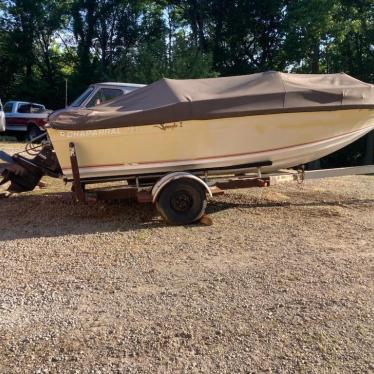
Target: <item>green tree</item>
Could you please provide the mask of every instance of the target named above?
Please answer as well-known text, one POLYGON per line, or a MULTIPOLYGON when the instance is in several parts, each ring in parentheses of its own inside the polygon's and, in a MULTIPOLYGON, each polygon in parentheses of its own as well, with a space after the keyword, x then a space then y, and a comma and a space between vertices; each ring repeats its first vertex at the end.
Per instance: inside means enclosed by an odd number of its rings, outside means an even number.
POLYGON ((72 78, 72 83, 79 91, 88 84, 95 80, 96 76, 95 66, 93 62, 92 49, 95 36, 95 30, 98 14, 98 0, 74 0, 71 6, 72 29, 76 42, 77 64, 74 74, 72 78))
POLYGON ((7 77, 8 85, 2 84, 4 94, 8 97, 21 97, 25 100, 42 101, 53 107, 62 104, 63 76, 60 58, 62 53, 56 44, 55 38, 56 32, 65 26, 67 20, 66 15, 67 1, 51 0, 47 1, 41 0, 34 1, 26 0, 4 1, 2 10, 4 15, 1 24, 2 42, 0 47, 3 51, 0 62, 1 76, 7 77))
POLYGON ((195 1, 180 1, 179 3, 184 9, 184 15, 193 33, 196 43, 203 52, 212 53, 213 69, 222 75, 230 75, 245 74, 272 69, 283 69, 282 47, 284 36, 283 21, 285 17, 284 11, 286 2, 282 0, 223 0, 219 1, 207 0, 195 1))
POLYGON ((335 8, 334 21, 331 26, 331 30, 332 42, 327 46, 326 55, 326 63, 328 71, 344 71, 362 80, 374 83, 374 5, 372 0, 345 0, 340 2, 335 8))
POLYGON ((296 0, 288 3, 285 20, 286 36, 284 47, 287 65, 297 71, 312 73, 319 73, 324 71, 324 55, 327 46, 331 41, 331 27, 334 21, 336 1, 332 0, 296 0))

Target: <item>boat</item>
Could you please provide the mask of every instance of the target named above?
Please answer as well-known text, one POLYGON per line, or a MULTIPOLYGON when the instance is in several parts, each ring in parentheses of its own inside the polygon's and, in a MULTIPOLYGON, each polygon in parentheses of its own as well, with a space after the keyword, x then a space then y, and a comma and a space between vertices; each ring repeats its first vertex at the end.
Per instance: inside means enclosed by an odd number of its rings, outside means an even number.
POLYGON ((69 144, 74 143, 79 164, 80 178, 84 179, 134 176, 181 171, 216 170, 228 168, 245 169, 258 168, 267 173, 307 163, 337 151, 371 131, 374 127, 374 86, 360 81, 345 74, 292 74, 277 72, 267 72, 243 76, 184 80, 163 79, 131 93, 90 109, 68 109, 51 115, 47 128, 48 136, 56 153, 63 175, 69 180, 74 179, 70 159, 69 144))
POLYGON ((344 74, 320 75, 303 75, 268 72, 246 76, 190 80, 177 80, 163 79, 145 87, 92 108, 67 109, 50 114, 46 128, 48 136, 39 146, 28 142, 24 154, 20 153, 10 156, 0 151, 0 156, 3 179, 0 184, 11 182, 4 196, 35 189, 44 175, 72 182, 72 191, 76 200, 82 202, 128 198, 134 198, 139 202, 153 203, 166 222, 173 224, 187 224, 204 219, 207 197, 231 188, 265 187, 284 180, 301 180, 319 177, 371 173, 374 165, 346 170, 306 171, 302 168, 283 170, 307 163, 331 153, 353 142, 374 128, 374 94, 373 85, 362 82, 344 74), (120 181, 99 189, 85 188, 90 184, 120 181))

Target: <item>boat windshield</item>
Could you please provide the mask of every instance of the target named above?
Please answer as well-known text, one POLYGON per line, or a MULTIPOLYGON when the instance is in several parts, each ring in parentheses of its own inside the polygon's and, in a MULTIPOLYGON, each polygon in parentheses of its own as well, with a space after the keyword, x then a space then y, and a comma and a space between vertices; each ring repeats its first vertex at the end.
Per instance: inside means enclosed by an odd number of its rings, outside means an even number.
POLYGON ((73 107, 80 107, 82 104, 93 91, 95 87, 91 86, 78 97, 70 106, 73 107))

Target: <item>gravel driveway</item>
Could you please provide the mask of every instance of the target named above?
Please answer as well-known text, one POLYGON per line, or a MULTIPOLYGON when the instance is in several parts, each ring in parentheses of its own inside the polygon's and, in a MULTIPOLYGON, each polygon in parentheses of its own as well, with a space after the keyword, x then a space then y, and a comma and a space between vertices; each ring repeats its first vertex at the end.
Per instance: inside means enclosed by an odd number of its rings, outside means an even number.
MULTIPOLYGON (((51 188, 0 200, 0 373, 7 373, 252 373, 267 372, 290 373, 373 373, 374 322, 373 317, 374 295, 373 273, 374 243, 374 176, 339 178, 264 188, 232 191, 209 201, 208 212, 215 223, 211 226, 172 227, 165 225, 150 206, 128 202, 89 206, 74 204, 66 187, 60 182, 46 179, 51 188)), ((18 146, 0 143, 0 149, 18 146)))

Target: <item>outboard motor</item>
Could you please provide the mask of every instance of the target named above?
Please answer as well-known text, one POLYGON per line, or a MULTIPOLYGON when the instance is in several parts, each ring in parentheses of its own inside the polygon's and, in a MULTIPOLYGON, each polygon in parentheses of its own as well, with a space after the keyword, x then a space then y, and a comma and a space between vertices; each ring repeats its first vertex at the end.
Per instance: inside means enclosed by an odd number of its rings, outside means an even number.
POLYGON ((62 175, 62 172, 57 157, 51 144, 48 140, 37 145, 28 142, 24 151, 10 156, 4 152, 0 151, 0 160, 4 160, 5 164, 2 169, 0 163, 1 174, 3 178, 0 182, 0 185, 11 182, 7 190, 12 193, 17 193, 31 191, 37 186, 44 175, 47 175, 51 177, 58 178, 62 175), (29 157, 27 157, 21 154, 26 152, 29 157))

